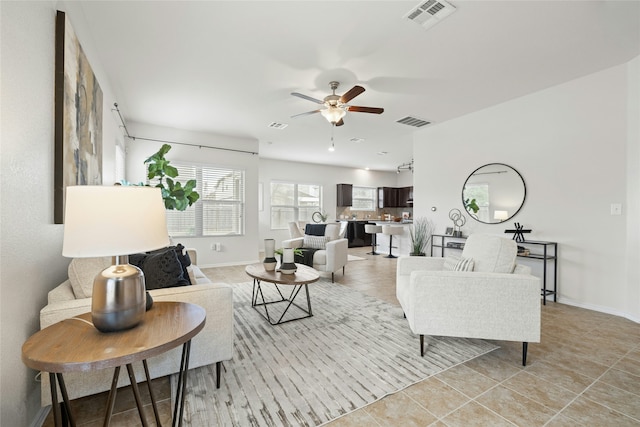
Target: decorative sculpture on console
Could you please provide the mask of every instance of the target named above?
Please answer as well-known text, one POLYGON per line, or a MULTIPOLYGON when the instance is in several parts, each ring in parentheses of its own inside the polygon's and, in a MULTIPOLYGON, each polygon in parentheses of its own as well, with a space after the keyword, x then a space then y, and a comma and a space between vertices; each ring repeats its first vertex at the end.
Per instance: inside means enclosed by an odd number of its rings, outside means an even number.
POLYGON ((453 237, 462 237, 461 227, 466 223, 466 218, 459 209, 450 209, 449 217, 453 222, 454 226, 453 237))

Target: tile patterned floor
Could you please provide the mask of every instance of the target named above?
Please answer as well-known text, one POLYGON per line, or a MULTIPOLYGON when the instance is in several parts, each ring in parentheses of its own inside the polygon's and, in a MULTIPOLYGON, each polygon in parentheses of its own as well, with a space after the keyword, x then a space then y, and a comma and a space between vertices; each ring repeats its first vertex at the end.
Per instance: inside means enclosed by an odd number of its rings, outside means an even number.
MULTIPOLYGON (((543 426, 640 426, 640 325, 623 318, 551 302, 542 308, 542 338, 539 344, 529 344, 528 367, 521 367, 521 343, 499 341, 500 349, 443 372, 330 423, 329 427, 370 426, 543 426)), ((367 259, 349 263, 344 274, 336 273, 336 282, 395 304, 395 259, 368 255, 370 248, 350 248, 349 253, 367 259)), ((72 402, 80 426, 99 426, 106 397, 100 395, 72 402)), ((111 425, 127 426, 140 424, 131 393, 119 392, 120 399, 111 425)), ((242 265, 205 270, 216 281, 235 283, 248 280, 242 265)), ((162 418, 169 418, 170 406, 166 379, 159 379, 162 418)), ((52 425, 50 416, 45 425, 52 425)))

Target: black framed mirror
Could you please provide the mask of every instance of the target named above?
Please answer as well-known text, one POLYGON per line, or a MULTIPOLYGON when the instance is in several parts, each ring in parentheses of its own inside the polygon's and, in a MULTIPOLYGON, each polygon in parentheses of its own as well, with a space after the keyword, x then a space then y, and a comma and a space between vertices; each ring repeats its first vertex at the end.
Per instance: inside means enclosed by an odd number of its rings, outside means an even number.
POLYGON ((491 163, 482 166, 473 171, 466 180, 463 186, 462 193, 463 207, 470 216, 480 222, 488 224, 498 224, 509 220, 515 216, 523 206, 526 196, 526 188, 524 180, 518 171, 510 166, 500 163, 491 163))

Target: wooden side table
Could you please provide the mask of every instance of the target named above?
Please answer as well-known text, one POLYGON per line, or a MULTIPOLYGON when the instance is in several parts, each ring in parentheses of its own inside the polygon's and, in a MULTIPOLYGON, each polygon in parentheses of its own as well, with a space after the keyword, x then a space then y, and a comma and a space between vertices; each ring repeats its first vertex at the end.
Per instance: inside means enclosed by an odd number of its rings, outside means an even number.
POLYGON ((59 407, 56 386, 56 378, 63 398, 64 411, 71 426, 75 426, 63 377, 64 372, 83 372, 108 368, 115 368, 104 421, 105 426, 109 425, 115 402, 119 372, 122 366, 126 366, 143 427, 147 425, 132 363, 142 361, 143 363, 157 425, 160 426, 160 420, 150 381, 147 359, 165 352, 182 344, 183 348, 172 425, 182 424, 187 374, 191 339, 201 331, 206 322, 206 313, 203 308, 194 304, 178 302, 155 302, 151 310, 147 311, 143 320, 137 327, 124 331, 105 333, 98 331, 91 322, 91 313, 86 313, 57 323, 35 333, 22 346, 22 360, 28 367, 49 373, 50 379, 53 411, 56 426, 62 425, 62 415, 59 407))
POLYGON ((293 274, 284 274, 278 271, 266 271, 262 263, 246 265, 245 272, 254 279, 252 295, 252 306, 272 325, 276 325, 313 316, 308 288, 308 284, 315 282, 319 279, 319 274, 317 270, 302 264, 296 264, 298 270, 293 274), (279 295, 280 299, 266 302, 261 285, 262 281, 273 283, 279 295), (288 303, 278 320, 272 319, 268 309, 269 304, 283 303, 288 303), (307 315, 283 320, 284 316, 292 305, 294 305, 307 315), (295 299, 303 287, 305 291, 307 304, 306 309, 294 302, 295 299), (278 285, 287 285, 292 287, 290 295, 286 297, 283 295, 278 285), (257 307, 264 306, 264 315, 257 307), (262 302, 258 303, 258 297, 260 297, 262 302))

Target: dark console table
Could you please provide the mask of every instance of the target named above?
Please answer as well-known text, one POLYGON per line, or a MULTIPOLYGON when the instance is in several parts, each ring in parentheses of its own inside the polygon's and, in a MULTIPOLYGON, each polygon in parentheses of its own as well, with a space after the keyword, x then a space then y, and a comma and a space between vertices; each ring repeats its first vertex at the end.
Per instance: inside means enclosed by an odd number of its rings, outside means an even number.
MULTIPOLYGON (((538 248, 538 251, 526 254, 518 254, 519 257, 541 260, 543 263, 543 287, 540 292, 543 297, 543 304, 546 305, 546 297, 553 294, 553 301, 557 302, 557 274, 558 246, 557 242, 539 241, 526 241, 517 243, 519 246, 528 247, 532 245, 531 249, 538 248), (549 262, 553 262, 553 290, 547 288, 547 275, 549 262), (541 248, 542 252, 538 252, 541 248)), ((434 256, 434 248, 440 248, 440 256, 444 256, 445 249, 455 249, 459 250, 463 249, 466 237, 455 237, 448 235, 432 235, 430 254, 434 256)))

